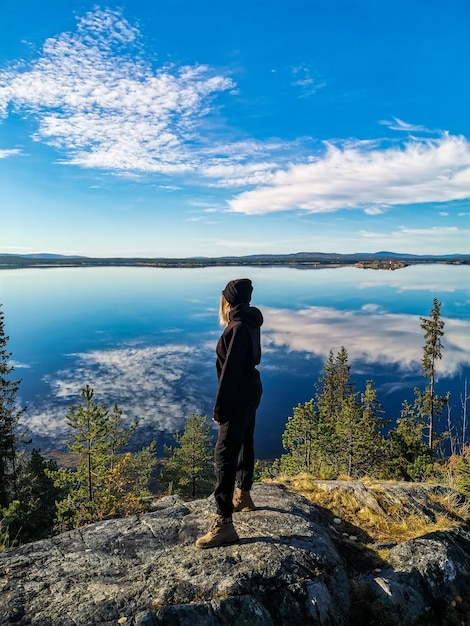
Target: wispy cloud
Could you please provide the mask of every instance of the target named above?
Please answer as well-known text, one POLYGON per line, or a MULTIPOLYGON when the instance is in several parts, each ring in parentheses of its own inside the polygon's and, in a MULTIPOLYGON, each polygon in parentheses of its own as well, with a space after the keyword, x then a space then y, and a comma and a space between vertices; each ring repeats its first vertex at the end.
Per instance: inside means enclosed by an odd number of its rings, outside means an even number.
POLYGON ((391 130, 402 131, 410 133, 412 132, 429 133, 435 132, 428 129, 424 126, 418 124, 414 124, 408 123, 398 118, 393 117, 393 121, 381 120, 380 124, 384 125, 391 129, 391 130))
POLYGON ((6 158, 20 154, 22 152, 18 149, 0 149, 0 159, 6 158))
POLYGON ((291 69, 293 78, 292 85, 301 89, 301 97, 307 97, 315 94, 320 89, 326 86, 326 82, 319 80, 314 74, 314 72, 309 66, 302 64, 291 69))
POLYGON ((401 148, 394 147, 381 150, 361 145, 342 147, 327 143, 325 154, 307 163, 295 164, 275 172, 268 183, 242 193, 228 203, 233 211, 249 214, 261 214, 296 209, 317 213, 333 212, 342 209, 361 209, 418 203, 451 201, 470 197, 470 142, 464 137, 446 135, 434 140, 410 140, 401 148))
POLYGON ((397 230, 388 232, 361 230, 360 233, 361 238, 374 240, 375 244, 379 247, 390 247, 405 251, 410 248, 415 249, 420 246, 424 249, 439 249, 439 244, 442 251, 443 244, 450 251, 454 252, 467 250, 470 237, 470 228, 464 229, 453 226, 436 226, 428 228, 412 228, 401 226, 397 230))
POLYGON ((20 361, 10 360, 9 363, 10 367, 11 366, 15 369, 30 369, 31 367, 31 365, 26 363, 18 362, 20 361))
POLYGON ((385 211, 385 209, 378 207, 368 207, 363 211, 367 214, 370 215, 380 215, 384 213, 385 211))

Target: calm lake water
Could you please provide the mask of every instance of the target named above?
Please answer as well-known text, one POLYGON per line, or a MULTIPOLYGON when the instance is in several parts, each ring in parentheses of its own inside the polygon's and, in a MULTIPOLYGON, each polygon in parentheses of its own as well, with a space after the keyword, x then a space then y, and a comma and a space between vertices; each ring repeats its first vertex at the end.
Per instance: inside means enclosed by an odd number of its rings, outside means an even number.
POLYGON ((413 387, 425 385, 419 369, 424 339, 419 316, 429 316, 434 296, 442 303, 441 314, 445 322, 444 353, 439 365, 438 393, 452 392, 452 416, 457 420, 464 380, 470 376, 470 266, 422 265, 389 272, 346 268, 299 270, 287 268, 220 268, 192 269, 116 268, 61 268, 0 271, 0 295, 15 375, 22 378, 19 400, 27 409, 25 421, 31 432, 34 445, 44 449, 63 447, 66 434, 65 417, 68 407, 78 402, 81 388, 88 382, 95 391, 96 399, 110 407, 117 402, 127 419, 139 418, 138 445, 156 437, 160 446, 174 432, 181 429, 190 413, 210 414, 216 389, 215 347, 220 331, 217 318, 219 293, 229 279, 248 276, 254 281, 253 302, 264 314, 262 376, 265 391, 258 414, 256 445, 258 458, 271 458, 282 454, 281 435, 293 407, 310 399, 330 348, 336 352, 343 344, 348 351, 352 374, 361 392, 369 378, 374 380, 388 419, 396 419, 403 398, 413 399, 413 387))

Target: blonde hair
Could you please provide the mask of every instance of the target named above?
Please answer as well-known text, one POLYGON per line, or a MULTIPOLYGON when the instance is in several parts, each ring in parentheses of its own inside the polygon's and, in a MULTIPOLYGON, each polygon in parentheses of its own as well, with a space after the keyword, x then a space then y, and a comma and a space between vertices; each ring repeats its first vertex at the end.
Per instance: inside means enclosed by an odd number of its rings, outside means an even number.
POLYGON ((227 326, 229 322, 229 314, 231 306, 223 294, 222 294, 220 298, 219 311, 219 322, 221 326, 227 326))

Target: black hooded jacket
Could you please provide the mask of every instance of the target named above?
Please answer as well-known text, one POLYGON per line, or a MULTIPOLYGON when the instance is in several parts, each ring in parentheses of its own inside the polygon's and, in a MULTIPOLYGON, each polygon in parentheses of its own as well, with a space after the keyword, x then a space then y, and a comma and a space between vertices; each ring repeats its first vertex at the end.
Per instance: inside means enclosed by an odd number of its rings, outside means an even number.
POLYGON ((249 401, 251 397, 255 396, 257 405, 261 391, 260 377, 256 367, 261 362, 260 328, 263 322, 262 314, 260 310, 244 302, 231 308, 229 315, 229 322, 218 342, 216 350, 217 357, 216 366, 219 385, 214 408, 213 419, 221 423, 226 422, 230 417, 234 417, 249 401))

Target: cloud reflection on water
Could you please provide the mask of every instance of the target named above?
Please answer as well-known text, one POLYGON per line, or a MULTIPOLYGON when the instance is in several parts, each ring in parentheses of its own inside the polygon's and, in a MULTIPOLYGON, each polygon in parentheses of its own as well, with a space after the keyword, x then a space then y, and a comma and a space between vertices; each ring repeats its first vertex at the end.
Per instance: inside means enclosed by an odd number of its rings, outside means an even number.
MULTIPOLYGON (((423 332, 420 326, 420 316, 408 314, 395 314, 384 312, 378 305, 365 305, 359 310, 339 310, 327 307, 309 307, 299 310, 264 308, 265 327, 264 338, 267 346, 277 348, 283 346, 292 351, 306 352, 326 357, 331 349, 336 352, 343 346, 347 349, 350 363, 361 362, 384 364, 395 364, 404 369, 419 368, 422 356, 423 332)), ((470 335, 470 321, 442 317, 445 327, 443 358, 437 364, 437 370, 444 376, 454 376, 461 368, 470 364, 470 348, 468 339, 470 335)))
MULTIPOLYGON (((43 378, 50 391, 41 406, 30 405, 25 420, 32 433, 46 437, 64 440, 66 430, 65 417, 68 407, 78 402, 81 389, 88 383, 94 389, 96 400, 110 407, 117 402, 128 422, 137 418, 144 431, 173 433, 182 428, 185 420, 193 411, 210 415, 216 386, 214 362, 215 335, 202 332, 199 345, 169 344, 154 346, 134 343, 117 348, 86 351, 67 355, 71 365, 43 378)), ((282 369, 289 373, 294 363, 313 356, 324 362, 330 350, 337 351, 342 346, 346 347, 353 372, 357 373, 365 366, 393 366, 405 374, 412 372, 419 373, 424 339, 418 315, 389 313, 377 304, 369 303, 356 310, 343 310, 322 306, 311 306, 296 310, 264 306, 263 346, 264 354, 261 370, 268 389, 269 379, 282 380, 282 369)), ((443 359, 436 364, 442 376, 454 376, 470 364, 470 321, 444 317, 445 325, 443 359)), ((285 397, 291 390, 283 387, 272 391, 285 397)), ((404 381, 397 380, 386 383, 398 388, 404 381)), ((309 375, 309 390, 316 375, 313 370, 309 375)), ((287 404, 294 406, 300 399, 292 396, 287 404)), ((269 415, 270 419, 284 420, 285 416, 269 415)))
POLYGON ((62 436, 66 432, 65 415, 68 408, 80 400, 80 392, 87 383, 93 388, 97 403, 104 402, 109 409, 115 402, 123 412, 123 416, 129 423, 137 418, 141 427, 173 433, 181 428, 186 418, 193 412, 205 412, 210 404, 210 378, 214 376, 212 363, 202 349, 181 345, 170 345, 161 346, 129 347, 107 350, 98 350, 68 355, 73 361, 73 365, 44 380, 49 385, 54 406, 30 407, 25 421, 32 432, 47 436, 62 436))

